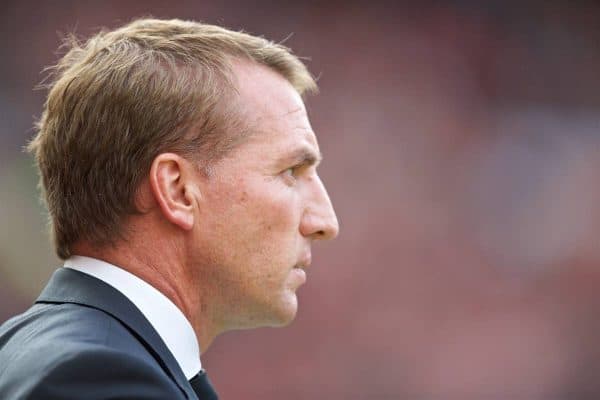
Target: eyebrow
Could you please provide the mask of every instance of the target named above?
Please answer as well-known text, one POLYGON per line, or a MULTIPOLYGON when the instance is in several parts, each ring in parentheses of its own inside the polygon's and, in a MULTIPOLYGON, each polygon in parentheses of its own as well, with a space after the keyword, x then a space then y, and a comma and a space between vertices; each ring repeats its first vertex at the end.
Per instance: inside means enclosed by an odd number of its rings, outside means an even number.
POLYGON ((302 147, 283 157, 282 158, 281 162, 291 163, 295 165, 305 165, 310 166, 319 164, 323 158, 321 153, 319 151, 318 153, 306 147, 302 147))

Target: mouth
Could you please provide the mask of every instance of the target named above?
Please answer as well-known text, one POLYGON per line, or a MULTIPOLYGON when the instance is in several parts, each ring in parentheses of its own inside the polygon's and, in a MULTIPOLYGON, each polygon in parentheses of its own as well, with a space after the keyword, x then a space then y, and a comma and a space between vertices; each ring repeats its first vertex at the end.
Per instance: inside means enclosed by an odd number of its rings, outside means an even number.
POLYGON ((306 269, 310 267, 311 261, 311 257, 309 253, 308 255, 304 257, 295 265, 293 269, 294 275, 296 275, 301 282, 301 284, 305 282, 306 280, 306 269))
POLYGON ((301 285, 302 284, 306 282, 306 271, 310 266, 311 259, 310 258, 310 253, 304 255, 297 264, 296 264, 292 270, 294 274, 297 278, 301 285))
POLYGON ((311 254, 309 253, 303 257, 296 265, 294 268, 299 268, 305 270, 310 267, 311 263, 311 254))

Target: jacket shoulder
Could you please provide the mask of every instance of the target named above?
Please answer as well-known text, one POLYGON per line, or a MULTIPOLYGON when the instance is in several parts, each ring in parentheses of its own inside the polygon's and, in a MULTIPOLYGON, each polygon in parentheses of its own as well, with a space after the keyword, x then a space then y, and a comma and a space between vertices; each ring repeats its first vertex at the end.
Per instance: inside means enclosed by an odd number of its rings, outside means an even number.
POLYGON ((28 385, 17 397, 25 399, 59 399, 64 400, 85 398, 90 400, 116 398, 131 399, 181 399, 185 398, 176 386, 163 373, 158 366, 151 364, 146 360, 105 347, 99 348, 92 347, 73 353, 63 353, 61 358, 48 370, 28 385))
POLYGON ((134 398, 145 399, 184 398, 182 393, 143 346, 127 328, 109 315, 99 310, 74 304, 38 304, 25 313, 8 321, 0 329, 0 398, 23 399, 77 399, 134 398))

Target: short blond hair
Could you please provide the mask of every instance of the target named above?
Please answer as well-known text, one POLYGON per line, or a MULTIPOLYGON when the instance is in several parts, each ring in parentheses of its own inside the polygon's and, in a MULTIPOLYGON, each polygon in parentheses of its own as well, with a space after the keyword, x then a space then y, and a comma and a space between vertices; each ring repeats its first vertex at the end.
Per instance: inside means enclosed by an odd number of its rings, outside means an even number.
POLYGON ((82 239, 96 246, 112 244, 123 237, 123 218, 137 212, 134 202, 135 193, 155 157, 160 153, 171 151, 209 163, 220 158, 237 143, 227 102, 235 90, 230 63, 235 59, 245 59, 269 67, 287 79, 301 95, 317 89, 315 81, 304 65, 288 48, 262 38, 212 25, 179 20, 138 19, 114 31, 102 31, 83 43, 73 39, 67 41, 67 52, 52 70, 47 98, 41 118, 37 125, 38 132, 28 146, 40 171, 40 185, 49 213, 56 253, 63 260, 71 255, 71 245, 82 239))

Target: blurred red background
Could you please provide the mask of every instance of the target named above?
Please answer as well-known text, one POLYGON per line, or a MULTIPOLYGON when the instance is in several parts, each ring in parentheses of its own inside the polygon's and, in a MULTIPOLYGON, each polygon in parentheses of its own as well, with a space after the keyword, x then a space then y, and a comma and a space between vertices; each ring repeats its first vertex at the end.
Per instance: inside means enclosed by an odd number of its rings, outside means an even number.
POLYGON ((58 263, 46 235, 45 214, 39 202, 32 160, 20 150, 32 135, 33 120, 40 112, 45 92, 33 89, 43 78, 42 68, 55 62, 61 36, 72 31, 84 37, 104 26, 115 27, 138 16, 173 17, 199 20, 282 40, 307 60, 310 69, 319 79, 322 94, 308 99, 308 109, 326 159, 319 169, 338 213, 342 231, 337 241, 317 246, 307 285, 300 290, 300 315, 291 327, 229 333, 218 339, 202 359, 223 399, 600 399, 600 321, 600 98, 600 4, 593 1, 468 1, 378 2, 172 1, 22 1, 5 1, 0 9, 0 302, 0 322, 29 306, 58 263))

